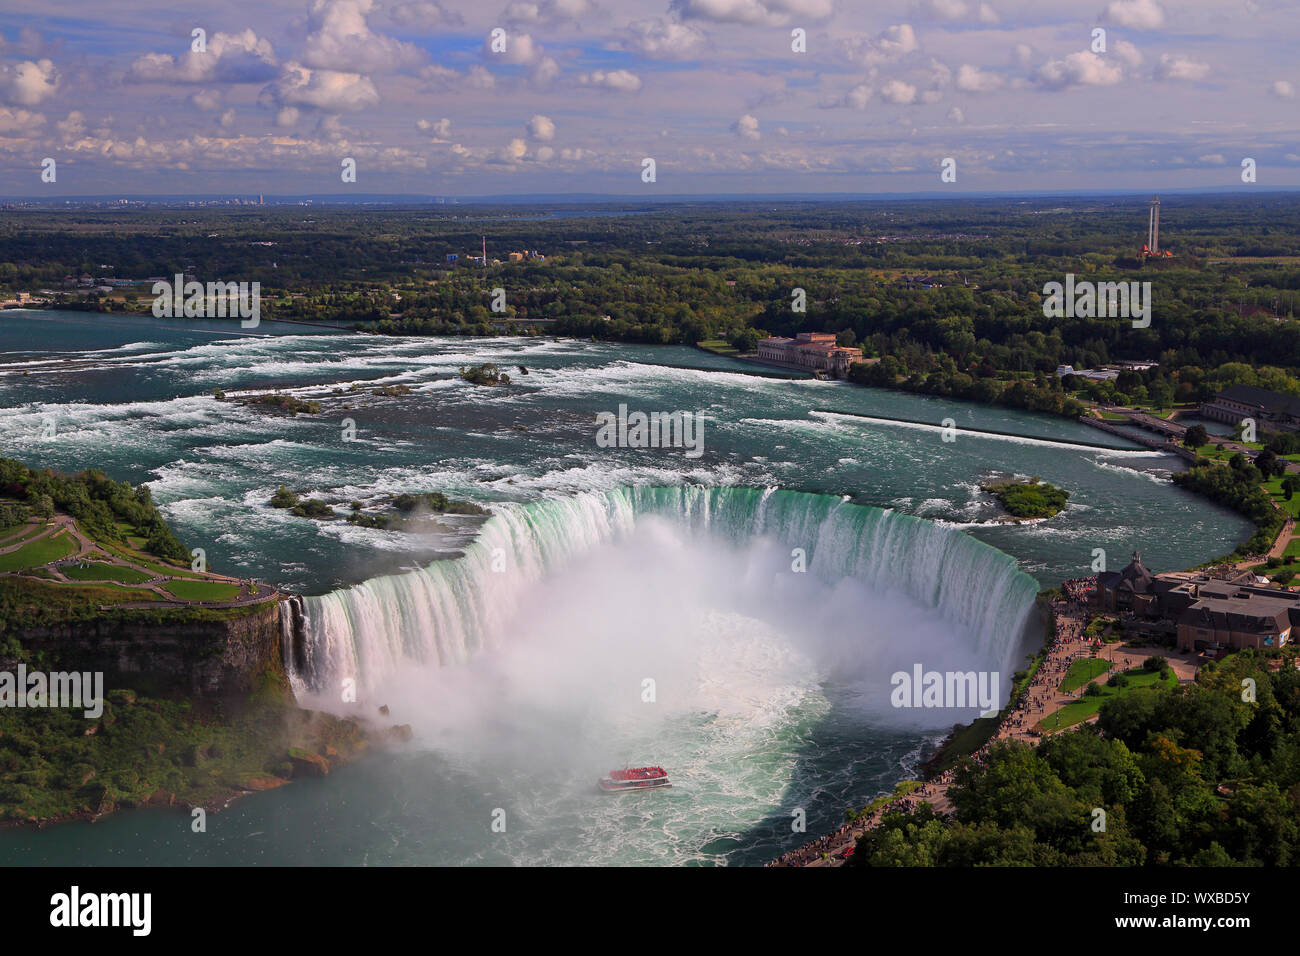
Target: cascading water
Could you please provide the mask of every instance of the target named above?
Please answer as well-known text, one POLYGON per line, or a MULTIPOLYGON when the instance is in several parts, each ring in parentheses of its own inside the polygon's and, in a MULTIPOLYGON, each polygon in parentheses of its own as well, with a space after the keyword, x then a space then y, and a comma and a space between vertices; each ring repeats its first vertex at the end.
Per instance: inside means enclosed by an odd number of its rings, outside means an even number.
POLYGON ((739 546, 761 537, 804 552, 807 573, 828 582, 852 578, 873 589, 899 592, 944 616, 975 645, 968 649, 1005 671, 1017 654, 1038 586, 1009 556, 954 529, 889 511, 854 505, 834 496, 736 487, 636 487, 521 504, 501 504, 460 558, 435 562, 423 570, 378 578, 302 602, 302 645, 287 657, 295 692, 321 691, 351 677, 361 693, 375 690, 402 668, 457 665, 507 639, 504 623, 513 617, 524 591, 578 556, 629 534, 642 517, 657 516, 739 546))

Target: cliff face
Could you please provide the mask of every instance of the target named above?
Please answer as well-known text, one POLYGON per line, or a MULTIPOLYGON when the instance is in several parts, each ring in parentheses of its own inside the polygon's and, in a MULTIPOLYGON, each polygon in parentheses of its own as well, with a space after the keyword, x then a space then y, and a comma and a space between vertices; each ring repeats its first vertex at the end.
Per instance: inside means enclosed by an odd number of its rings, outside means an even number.
POLYGON ((43 668, 53 670, 104 671, 106 688, 128 687, 151 693, 182 693, 196 698, 241 697, 269 685, 284 690, 288 685, 283 662, 280 605, 272 601, 256 611, 232 620, 174 622, 106 619, 38 627, 12 632, 24 649, 33 653, 32 668, 38 658, 43 668))

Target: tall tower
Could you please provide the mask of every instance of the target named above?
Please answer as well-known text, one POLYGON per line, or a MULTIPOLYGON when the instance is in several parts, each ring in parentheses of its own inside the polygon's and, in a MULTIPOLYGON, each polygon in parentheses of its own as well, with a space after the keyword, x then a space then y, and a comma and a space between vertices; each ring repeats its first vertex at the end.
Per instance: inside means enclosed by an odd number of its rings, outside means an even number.
POLYGON ((482 238, 482 263, 485 268, 487 264, 486 255, 486 244, 485 235, 482 238))
POLYGON ((1150 206, 1149 220, 1148 245, 1149 253, 1153 256, 1158 255, 1159 249, 1159 208, 1160 204, 1158 196, 1153 196, 1150 206))

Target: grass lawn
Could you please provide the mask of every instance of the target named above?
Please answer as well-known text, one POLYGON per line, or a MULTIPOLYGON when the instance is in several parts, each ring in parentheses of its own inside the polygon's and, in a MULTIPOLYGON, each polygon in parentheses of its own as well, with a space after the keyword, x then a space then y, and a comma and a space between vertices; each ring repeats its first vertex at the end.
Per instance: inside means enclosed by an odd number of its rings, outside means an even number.
POLYGON ((1057 687, 1059 691, 1067 693, 1085 685, 1108 671, 1110 665, 1108 661, 1098 658, 1085 658, 1074 661, 1066 675, 1057 687))
POLYGON ((74 565, 65 566, 62 571, 69 578, 82 581, 116 581, 129 584, 139 583, 148 580, 150 576, 133 568, 123 567, 105 563, 90 563, 85 567, 74 565))
POLYGON ((1171 672, 1168 680, 1162 681, 1158 672, 1143 671, 1140 667, 1123 672, 1130 680, 1128 686, 1119 689, 1100 684, 1101 695, 1094 697, 1082 697, 1075 701, 1066 705, 1056 712, 1038 723, 1035 728, 1042 731, 1057 731, 1076 725, 1096 714, 1107 699, 1139 687, 1163 687, 1167 689, 1176 687, 1178 683, 1177 677, 1171 672))
POLYGON ((15 551, 0 555, 0 572, 20 570, 38 567, 73 553, 78 549, 75 541, 64 531, 55 535, 30 542, 15 551))
POLYGON ((1270 494, 1276 505, 1294 518, 1300 517, 1300 495, 1294 495, 1290 501, 1286 501, 1281 486, 1283 478, 1272 478, 1263 484, 1264 489, 1270 494))
POLYGON ((241 590, 238 585, 204 580, 178 580, 165 583, 163 588, 177 597, 185 600, 208 601, 228 601, 238 596, 241 590))
POLYGON ((132 563, 153 571, 158 574, 189 578, 196 580, 204 580, 201 576, 192 572, 186 567, 180 567, 164 563, 152 556, 126 548, 116 542, 99 542, 99 546, 107 551, 132 563))
POLYGON ((734 357, 740 354, 739 350, 734 347, 727 341, 718 339, 706 340, 697 343, 699 347, 713 353, 729 357, 734 357))
POLYGON ((1119 414, 1098 410, 1099 416, 1104 420, 1111 422, 1129 422, 1129 417, 1119 414))
POLYGON ((1300 557, 1300 537, 1293 537, 1289 543, 1285 551, 1285 557, 1289 558, 1296 557, 1300 557))
POLYGON ((33 537, 46 530, 46 525, 43 521, 35 524, 29 524, 25 528, 21 525, 13 526, 0 533, 0 546, 10 546, 33 537))

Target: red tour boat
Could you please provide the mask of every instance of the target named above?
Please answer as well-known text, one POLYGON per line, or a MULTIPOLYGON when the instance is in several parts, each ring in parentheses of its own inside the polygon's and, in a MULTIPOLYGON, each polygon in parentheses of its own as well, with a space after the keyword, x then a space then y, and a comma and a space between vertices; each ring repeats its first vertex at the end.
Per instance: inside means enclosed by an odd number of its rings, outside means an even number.
POLYGON ((609 771, 609 775, 599 780, 599 787, 606 792, 619 792, 651 789, 672 786, 665 771, 662 767, 652 766, 609 771))

